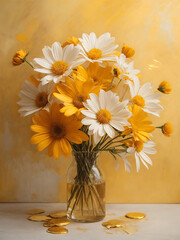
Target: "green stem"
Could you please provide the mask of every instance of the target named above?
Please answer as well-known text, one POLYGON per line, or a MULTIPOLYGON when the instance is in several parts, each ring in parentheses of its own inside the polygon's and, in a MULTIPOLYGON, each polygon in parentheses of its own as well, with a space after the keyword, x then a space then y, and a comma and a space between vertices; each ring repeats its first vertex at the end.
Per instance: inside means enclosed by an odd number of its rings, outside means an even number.
POLYGON ((28 61, 27 61, 26 57, 22 60, 31 66, 33 68, 35 67, 28 61))

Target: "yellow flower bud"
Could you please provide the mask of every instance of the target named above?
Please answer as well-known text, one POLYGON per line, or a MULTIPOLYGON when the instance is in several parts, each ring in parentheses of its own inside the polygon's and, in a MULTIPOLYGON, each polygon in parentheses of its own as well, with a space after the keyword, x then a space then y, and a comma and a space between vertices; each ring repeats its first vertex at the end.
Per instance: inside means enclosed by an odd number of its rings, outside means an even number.
POLYGON ((158 89, 159 91, 163 93, 168 94, 172 91, 172 89, 169 83, 170 82, 164 81, 162 81, 159 86, 158 89))
POLYGON ((16 66, 17 65, 19 65, 24 62, 23 60, 27 54, 25 50, 20 50, 16 52, 12 60, 12 64, 16 66))
POLYGON ((173 128, 170 122, 165 123, 162 127, 162 131, 165 136, 170 137, 173 132, 173 128))
POLYGON ((128 58, 132 57, 135 53, 135 50, 127 45, 125 43, 122 48, 122 53, 128 58))
POLYGON ((62 45, 62 47, 64 47, 68 45, 73 44, 74 46, 78 46, 76 45, 81 42, 79 40, 77 37, 71 36, 73 37, 69 37, 66 42, 65 41, 62 45))

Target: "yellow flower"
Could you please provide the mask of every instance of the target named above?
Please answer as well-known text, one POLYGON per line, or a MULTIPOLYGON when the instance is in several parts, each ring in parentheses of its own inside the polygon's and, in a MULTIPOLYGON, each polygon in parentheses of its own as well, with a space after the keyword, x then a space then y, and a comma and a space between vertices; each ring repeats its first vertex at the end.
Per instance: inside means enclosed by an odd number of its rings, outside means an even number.
POLYGON ((82 66, 78 66, 76 69, 76 71, 74 71, 77 79, 81 81, 91 81, 93 82, 95 86, 99 86, 102 89, 106 91, 107 90, 109 90, 113 76, 112 71, 111 73, 112 69, 110 66, 106 66, 105 68, 101 67, 98 63, 92 63, 88 66, 87 70, 82 66))
POLYGON ((173 128, 170 122, 165 123, 162 127, 162 131, 165 136, 170 137, 173 132, 173 128))
POLYGON ((62 47, 64 47, 68 45, 73 44, 74 46, 78 46, 76 45, 81 42, 79 40, 77 37, 71 36, 73 37, 69 37, 66 42, 65 41, 62 45, 62 47))
POLYGON ((135 50, 127 45, 125 43, 122 48, 122 53, 128 58, 132 57, 135 53, 135 50))
POLYGON ((88 99, 89 99, 89 94, 92 93, 98 94, 100 90, 100 88, 99 87, 95 87, 93 82, 89 80, 85 82, 77 80, 76 78, 73 82, 73 80, 67 77, 66 81, 66 85, 62 83, 57 84, 57 92, 54 92, 53 95, 64 103, 64 107, 61 108, 60 112, 64 113, 66 117, 67 116, 71 116, 75 114, 78 116, 76 117, 81 117, 81 110, 85 109, 83 103, 84 102, 88 99))
POLYGON ((63 155, 67 156, 71 153, 72 149, 70 143, 71 142, 78 144, 80 144, 84 141, 88 141, 88 136, 83 132, 79 130, 83 124, 73 117, 65 117, 64 114, 60 113, 60 105, 54 102, 51 107, 49 112, 45 110, 41 110, 39 115, 34 115, 33 120, 34 125, 30 126, 32 131, 36 132, 36 134, 32 136, 31 141, 32 144, 38 144, 37 148, 39 152, 48 147, 47 152, 48 156, 54 156, 55 159, 58 159, 62 153, 63 155))
POLYGON ((172 89, 169 83, 170 82, 164 81, 162 81, 159 86, 158 89, 159 91, 163 93, 168 94, 172 91, 172 89))
POLYGON ((12 64, 16 66, 17 65, 19 65, 25 61, 23 60, 27 54, 25 50, 20 50, 16 52, 12 60, 12 64))
POLYGON ((132 128, 133 136, 134 140, 137 141, 147 142, 151 137, 149 133, 153 131, 156 128, 150 125, 153 123, 150 120, 146 112, 143 111, 140 107, 135 104, 134 104, 132 108, 132 117, 128 120, 130 123, 132 128))

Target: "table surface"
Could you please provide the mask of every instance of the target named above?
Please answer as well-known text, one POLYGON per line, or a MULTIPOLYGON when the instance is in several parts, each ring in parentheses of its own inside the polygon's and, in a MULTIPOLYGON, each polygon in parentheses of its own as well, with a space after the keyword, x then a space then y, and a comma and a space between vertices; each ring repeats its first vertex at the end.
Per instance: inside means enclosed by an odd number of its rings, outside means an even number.
POLYGON ((59 203, 0 203, 0 240, 61 240, 59 239, 67 240, 102 240, 118 239, 127 240, 142 240, 180 240, 180 204, 106 204, 106 211, 107 215, 103 221, 117 218, 124 215, 129 212, 141 212, 146 213, 147 217, 146 220, 138 221, 134 223, 138 231, 131 234, 128 234, 122 231, 117 231, 117 229, 107 229, 102 226, 102 222, 90 223, 81 223, 73 222, 67 226, 69 233, 60 235, 47 233, 45 228, 42 222, 36 222, 28 221, 26 212, 31 209, 38 208, 44 209, 47 214, 58 211, 65 210, 67 204, 59 203))

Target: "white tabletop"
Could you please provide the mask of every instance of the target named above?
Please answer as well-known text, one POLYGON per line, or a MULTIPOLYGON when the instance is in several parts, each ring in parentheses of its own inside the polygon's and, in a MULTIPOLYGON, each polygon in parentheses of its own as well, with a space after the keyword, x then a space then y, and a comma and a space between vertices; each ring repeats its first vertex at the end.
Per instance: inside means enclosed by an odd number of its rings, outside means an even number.
POLYGON ((180 240, 180 205, 176 204, 106 204, 107 216, 103 221, 120 217, 129 212, 144 212, 147 216, 147 220, 137 221, 136 226, 138 231, 129 235, 124 232, 113 229, 108 230, 102 226, 102 222, 90 223, 79 223, 73 222, 67 226, 69 233, 60 235, 47 233, 45 228, 42 222, 36 222, 28 221, 26 212, 31 209, 36 208, 41 208, 46 210, 46 214, 57 211, 65 210, 66 205, 61 203, 0 203, 0 240, 61 240, 59 239, 68 240, 105 240, 109 239, 136 240, 180 240))

